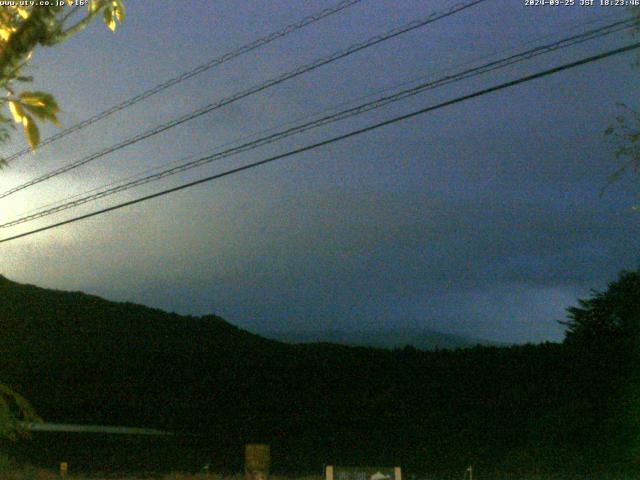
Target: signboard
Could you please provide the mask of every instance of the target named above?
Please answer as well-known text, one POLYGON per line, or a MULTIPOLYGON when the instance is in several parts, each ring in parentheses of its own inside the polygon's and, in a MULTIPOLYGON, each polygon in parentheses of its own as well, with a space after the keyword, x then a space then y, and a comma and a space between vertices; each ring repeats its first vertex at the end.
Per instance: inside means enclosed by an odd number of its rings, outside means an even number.
POLYGON ((270 467, 270 446, 265 444, 247 444, 245 447, 245 480, 265 480, 268 478, 270 467))
POLYGON ((327 466, 325 473, 326 480, 401 480, 401 467, 351 467, 327 466))

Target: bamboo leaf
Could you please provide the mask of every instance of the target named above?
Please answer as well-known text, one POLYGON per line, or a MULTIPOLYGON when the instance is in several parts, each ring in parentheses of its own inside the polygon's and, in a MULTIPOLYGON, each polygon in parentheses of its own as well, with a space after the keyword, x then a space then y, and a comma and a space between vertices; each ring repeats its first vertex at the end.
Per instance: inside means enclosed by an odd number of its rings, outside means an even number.
POLYGON ((103 13, 104 18, 104 22, 105 24, 110 30, 115 31, 116 27, 116 23, 111 9, 105 9, 103 13))
POLYGON ((56 113, 59 113, 59 108, 53 96, 43 92, 24 92, 20 94, 20 100, 26 110, 43 120, 49 120, 53 121, 56 117, 56 113))
POLYGON ((93 13, 100 9, 103 5, 103 1, 101 0, 91 0, 88 5, 89 13, 93 13))
POLYGON ((112 2, 112 6, 113 14, 120 23, 124 22, 125 14, 125 9, 124 4, 122 0, 113 0, 112 2))
POLYGON ((24 134, 32 150, 35 150, 40 140, 40 135, 39 130, 34 120, 30 116, 26 115, 23 118, 23 124, 24 134))
POLYGON ((12 115, 15 122, 18 123, 22 123, 22 120, 24 116, 25 115, 24 110, 21 105, 17 102, 13 101, 9 101, 8 103, 9 105, 9 109, 12 115))

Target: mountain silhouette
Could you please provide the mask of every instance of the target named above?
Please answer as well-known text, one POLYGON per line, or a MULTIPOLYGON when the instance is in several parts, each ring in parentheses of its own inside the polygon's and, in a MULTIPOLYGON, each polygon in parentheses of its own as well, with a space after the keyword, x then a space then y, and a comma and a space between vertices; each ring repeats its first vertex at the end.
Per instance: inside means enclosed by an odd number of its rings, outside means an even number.
POLYGON ((407 346, 411 346, 421 350, 429 350, 467 348, 480 345, 489 346, 497 346, 502 344, 499 343, 463 335, 444 333, 432 330, 406 329, 382 329, 378 330, 353 331, 341 330, 269 330, 259 333, 264 337, 291 344, 310 343, 331 343, 344 345, 391 349, 403 348, 407 346))
POLYGON ((274 470, 313 472, 325 465, 403 465, 413 472, 438 472, 455 475, 471 465, 477 470, 507 472, 512 475, 543 471, 590 471, 600 465, 620 465, 614 444, 627 438, 612 430, 613 400, 624 389, 625 381, 617 364, 552 343, 503 347, 483 346, 426 352, 414 347, 387 349, 319 343, 293 345, 267 339, 235 327, 217 316, 184 316, 130 303, 114 302, 79 292, 56 291, 17 283, 0 276, 0 381, 27 397, 46 422, 67 424, 122 425, 184 433, 189 445, 165 445, 152 460, 152 449, 133 446, 119 438, 105 447, 83 437, 45 438, 35 433, 33 445, 42 449, 29 455, 52 462, 65 458, 84 458, 91 467, 99 464, 100 455, 112 455, 103 464, 112 465, 117 454, 122 461, 195 465, 206 455, 223 468, 239 458, 244 443, 266 442, 272 446, 274 470))

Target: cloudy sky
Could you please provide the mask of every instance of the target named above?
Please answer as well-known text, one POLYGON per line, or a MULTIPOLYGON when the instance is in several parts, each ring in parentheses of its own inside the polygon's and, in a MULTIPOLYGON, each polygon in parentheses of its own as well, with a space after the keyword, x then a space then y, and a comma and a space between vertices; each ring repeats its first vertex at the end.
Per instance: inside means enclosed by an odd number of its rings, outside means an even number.
MULTIPOLYGON (((238 174, 100 216, 0 245, 0 272, 16 281, 65 290, 81 290, 115 300, 126 300, 187 314, 217 313, 236 325, 253 331, 315 329, 368 330, 382 328, 434 329, 511 342, 561 340, 564 309, 616 277, 618 271, 640 267, 640 215, 630 208, 639 201, 639 179, 629 176, 599 194, 618 164, 602 133, 621 112, 618 101, 637 106, 638 69, 633 69, 634 53, 607 59, 481 97, 238 174)), ((362 51, 121 150, 116 153, 0 200, 0 220, 11 220, 21 213, 171 162, 220 150, 222 145, 346 105, 381 91, 392 92, 408 82, 437 78, 624 18, 629 13, 621 7, 528 7, 520 0, 489 0, 470 9, 362 51)), ((67 127, 170 78, 338 2, 329 0, 297 1, 192 0, 188 2, 129 0, 126 23, 113 34, 99 23, 60 47, 38 50, 32 64, 37 88, 54 93, 62 108, 61 122, 67 127)), ((457 1, 366 0, 255 51, 210 70, 22 158, 0 173, 0 190, 6 190, 160 124, 388 30, 453 6, 457 1)), ((424 93, 393 105, 61 213, 0 231, 7 237, 290 150, 537 71, 627 44, 634 38, 626 31, 424 93)), ((2 150, 7 156, 25 146, 18 134, 2 150)), ((45 135, 57 132, 54 126, 45 128, 45 135)))

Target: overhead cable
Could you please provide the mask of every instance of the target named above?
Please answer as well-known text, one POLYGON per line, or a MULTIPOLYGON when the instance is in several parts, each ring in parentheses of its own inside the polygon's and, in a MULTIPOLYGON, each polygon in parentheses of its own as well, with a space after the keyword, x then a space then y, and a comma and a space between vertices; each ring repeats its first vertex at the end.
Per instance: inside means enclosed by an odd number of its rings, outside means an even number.
POLYGON ((534 58, 540 55, 566 48, 629 28, 635 24, 634 19, 617 22, 566 38, 494 61, 406 89, 345 110, 340 111, 257 139, 192 161, 185 162, 173 167, 94 193, 88 194, 53 207, 29 214, 0 225, 0 229, 10 227, 63 211, 170 176, 275 142, 296 134, 383 107, 390 104, 432 89, 470 78, 534 58))
POLYGON ((244 98, 262 91, 325 65, 346 57, 360 51, 450 16, 489 0, 474 0, 465 4, 460 4, 441 12, 434 13, 423 19, 414 21, 380 35, 375 36, 362 43, 355 44, 345 50, 337 52, 274 78, 264 83, 257 85, 226 98, 200 108, 195 111, 136 135, 115 145, 54 170, 4 192, 0 194, 0 199, 27 188, 77 168, 126 147, 175 127, 244 98))
POLYGON ((526 76, 447 101, 402 115, 312 144, 232 169, 145 196, 49 225, 1 239, 0 243, 4 243, 103 214, 189 188, 254 168, 340 141, 436 110, 521 84, 617 55, 640 49, 640 41, 612 50, 526 76))
MULTIPOLYGON (((186 80, 270 43, 318 21, 348 8, 363 0, 345 0, 336 5, 313 14, 270 34, 222 55, 140 93, 89 118, 75 124, 51 136, 44 139, 39 143, 38 148, 45 146, 65 137, 70 134, 93 124, 115 113, 125 109, 135 104, 186 80)), ((4 159, 6 163, 10 162, 33 151, 29 148, 25 148, 4 159)))

